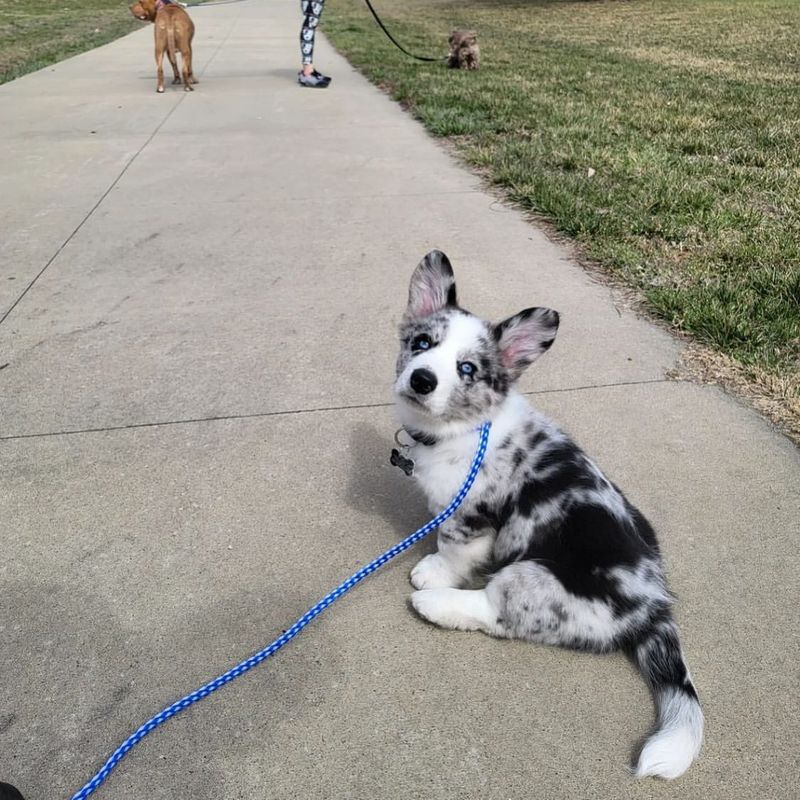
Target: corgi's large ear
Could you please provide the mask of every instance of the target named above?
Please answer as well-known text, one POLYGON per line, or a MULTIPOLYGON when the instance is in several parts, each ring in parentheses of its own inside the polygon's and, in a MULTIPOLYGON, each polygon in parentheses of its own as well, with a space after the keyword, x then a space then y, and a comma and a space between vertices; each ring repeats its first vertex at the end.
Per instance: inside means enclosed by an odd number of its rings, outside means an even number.
POLYGON ((524 310, 495 326, 494 333, 500 354, 501 363, 511 374, 514 379, 518 378, 527 367, 551 346, 558 330, 559 314, 550 308, 536 307, 524 310))
POLYGON ((435 250, 428 253, 417 266, 411 278, 406 318, 409 319, 427 316, 448 306, 457 306, 455 280, 453 271, 449 260, 443 252, 435 250))

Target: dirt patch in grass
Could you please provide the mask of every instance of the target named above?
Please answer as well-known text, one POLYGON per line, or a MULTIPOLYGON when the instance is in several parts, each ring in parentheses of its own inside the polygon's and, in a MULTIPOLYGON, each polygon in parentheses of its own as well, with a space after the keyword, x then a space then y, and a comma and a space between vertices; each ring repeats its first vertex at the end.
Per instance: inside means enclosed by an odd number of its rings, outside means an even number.
POLYGON ((781 377, 753 368, 747 368, 733 358, 692 341, 682 354, 679 365, 669 373, 668 377, 675 380, 688 380, 694 382, 719 386, 746 402, 774 423, 776 427, 800 446, 800 398, 793 386, 781 377))

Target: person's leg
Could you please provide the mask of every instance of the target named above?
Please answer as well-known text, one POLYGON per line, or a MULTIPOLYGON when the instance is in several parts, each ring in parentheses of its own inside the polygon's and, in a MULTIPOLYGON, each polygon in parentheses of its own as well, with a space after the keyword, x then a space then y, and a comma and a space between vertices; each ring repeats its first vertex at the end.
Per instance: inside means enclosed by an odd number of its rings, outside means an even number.
POLYGON ((330 82, 330 78, 322 75, 314 69, 313 58, 315 35, 324 6, 324 0, 301 0, 301 7, 304 17, 300 35, 300 41, 302 65, 302 69, 298 77, 300 84, 307 86, 325 87, 330 82))

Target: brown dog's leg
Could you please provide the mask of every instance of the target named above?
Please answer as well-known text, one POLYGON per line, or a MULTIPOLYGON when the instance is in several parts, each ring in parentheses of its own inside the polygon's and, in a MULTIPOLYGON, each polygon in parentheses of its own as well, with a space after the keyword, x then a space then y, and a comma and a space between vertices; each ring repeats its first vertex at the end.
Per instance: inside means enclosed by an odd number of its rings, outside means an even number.
POLYGON ((188 49, 187 58, 188 68, 189 78, 191 83, 195 84, 199 83, 198 79, 194 76, 192 65, 192 55, 191 44, 188 49))
POLYGON ((185 91, 194 91, 192 83, 194 82, 191 76, 191 57, 188 53, 186 54, 182 53, 182 69, 184 88, 185 91))
POLYGON ((159 48, 157 44, 155 54, 157 70, 157 93, 163 93, 165 89, 164 86, 164 73, 163 68, 164 48, 159 48))
POLYGON ((188 61, 188 68, 190 79, 193 85, 199 82, 194 75, 192 64, 192 42, 195 30, 193 22, 189 18, 187 27, 188 33, 188 43, 187 47, 189 56, 188 61))
POLYGON ((190 47, 187 52, 186 61, 188 65, 188 71, 189 79, 191 84, 196 84, 199 82, 196 78, 193 73, 192 64, 192 52, 190 47))
POLYGON ((181 58, 181 62, 183 81, 185 91, 193 91, 192 68, 192 58, 191 49, 182 38, 179 43, 181 58))
MULTIPOLYGON (((180 28, 176 22, 175 15, 171 14, 172 7, 170 6, 165 14, 167 44, 166 47, 170 62, 174 65, 175 75, 174 84, 179 82, 177 67, 177 54, 178 50, 183 51, 180 28)), ((186 84, 186 70, 185 61, 182 64, 183 80, 185 86, 186 84)))
POLYGON ((171 52, 167 49, 167 55, 169 59, 170 63, 172 67, 174 77, 172 83, 174 84, 178 84, 181 82, 181 78, 178 67, 177 60, 175 53, 171 52))
POLYGON ((156 18, 154 27, 155 47, 155 57, 157 69, 157 92, 164 93, 164 83, 163 60, 167 45, 166 31, 164 25, 163 20, 156 18))

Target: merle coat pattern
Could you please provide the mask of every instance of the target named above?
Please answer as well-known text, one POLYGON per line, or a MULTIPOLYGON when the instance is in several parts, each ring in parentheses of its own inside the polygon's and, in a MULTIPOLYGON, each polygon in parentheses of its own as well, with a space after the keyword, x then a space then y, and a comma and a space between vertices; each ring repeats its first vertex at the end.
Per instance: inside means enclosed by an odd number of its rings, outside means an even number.
POLYGON ((530 308, 494 326, 458 306, 452 267, 444 254, 434 250, 419 264, 411 280, 408 305, 401 327, 395 389, 399 418, 414 440, 415 476, 436 511, 445 506, 461 485, 477 443, 475 428, 487 419, 493 422, 486 457, 473 488, 458 512, 439 529, 437 552, 422 559, 412 570, 412 605, 421 616, 439 626, 598 652, 623 649, 639 668, 654 697, 658 715, 656 727, 639 754, 635 774, 673 778, 685 772, 700 750, 704 719, 680 647, 656 536, 647 520, 566 434, 529 406, 513 385, 525 369, 552 344, 560 321, 557 312, 544 308, 530 308))

